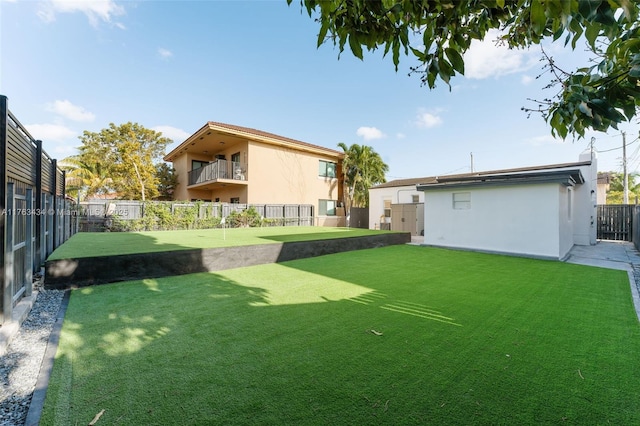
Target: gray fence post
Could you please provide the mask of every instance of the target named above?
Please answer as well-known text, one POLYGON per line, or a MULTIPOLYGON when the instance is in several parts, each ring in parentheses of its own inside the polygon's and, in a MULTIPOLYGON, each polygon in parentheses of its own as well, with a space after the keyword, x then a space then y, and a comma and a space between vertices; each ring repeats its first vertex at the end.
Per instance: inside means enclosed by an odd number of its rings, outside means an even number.
POLYGON ((53 240, 54 234, 53 230, 54 228, 54 222, 55 212, 54 207, 52 201, 52 194, 46 194, 46 205, 47 209, 46 216, 46 226, 47 234, 46 251, 44 255, 44 260, 53 252, 54 238, 53 240))
POLYGON ((35 162, 36 166, 35 175, 35 208, 40 216, 36 217, 35 232, 35 257, 39 267, 44 261, 43 255, 44 239, 44 216, 46 212, 43 211, 42 182, 42 157, 43 153, 41 140, 35 140, 36 150, 36 155, 35 162))
POLYGON ((14 182, 8 182, 6 186, 6 194, 7 198, 6 203, 5 221, 6 231, 4 254, 4 276, 3 299, 3 319, 5 322, 11 319, 13 307, 14 266, 13 238, 14 204, 14 182))
POLYGON ((53 196, 52 205, 53 212, 52 219, 52 225, 50 229, 50 233, 52 233, 52 247, 48 254, 49 254, 57 247, 58 235, 58 214, 57 191, 58 182, 57 165, 57 160, 53 159, 51 161, 52 184, 51 192, 53 196))
POLYGON ((47 255, 47 226, 48 208, 46 194, 44 193, 40 193, 36 195, 40 200, 40 215, 37 219, 40 225, 37 233, 36 240, 36 253, 38 260, 39 265, 42 265, 46 259, 47 255))
POLYGON ((32 283, 33 279, 33 230, 34 222, 32 213, 33 211, 33 189, 27 187, 26 192, 26 210, 28 214, 26 218, 25 247, 25 263, 24 267, 25 285, 25 296, 31 296, 33 287, 32 283))
MULTIPOLYGON (((3 293, 3 300, 6 293, 5 265, 4 261, 5 255, 5 246, 7 233, 6 222, 6 194, 7 172, 6 165, 8 138, 8 100, 6 96, 0 95, 0 262, 2 262, 0 265, 0 288, 3 293)), ((0 306, 2 308, 0 322, 0 324, 4 322, 6 318, 4 306, 0 306)))

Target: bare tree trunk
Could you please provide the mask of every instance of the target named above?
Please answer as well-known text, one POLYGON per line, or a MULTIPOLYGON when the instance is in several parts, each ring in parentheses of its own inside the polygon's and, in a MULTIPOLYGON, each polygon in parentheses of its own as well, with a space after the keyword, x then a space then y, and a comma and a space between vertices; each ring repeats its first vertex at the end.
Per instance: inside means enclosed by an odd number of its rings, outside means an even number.
POLYGON ((137 177, 141 187, 141 195, 142 201, 145 201, 145 190, 144 183, 142 179, 135 161, 132 160, 132 163, 137 177))

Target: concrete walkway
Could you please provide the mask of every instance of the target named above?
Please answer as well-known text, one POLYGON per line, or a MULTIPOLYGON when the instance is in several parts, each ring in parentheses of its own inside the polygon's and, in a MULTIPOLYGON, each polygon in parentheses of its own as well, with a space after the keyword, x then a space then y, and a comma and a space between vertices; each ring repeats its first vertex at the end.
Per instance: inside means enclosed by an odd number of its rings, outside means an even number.
POLYGON ((598 241, 596 245, 590 246, 574 246, 570 252, 566 262, 571 263, 602 267, 604 268, 626 270, 632 269, 634 264, 640 268, 640 254, 631 242, 613 241, 598 241))

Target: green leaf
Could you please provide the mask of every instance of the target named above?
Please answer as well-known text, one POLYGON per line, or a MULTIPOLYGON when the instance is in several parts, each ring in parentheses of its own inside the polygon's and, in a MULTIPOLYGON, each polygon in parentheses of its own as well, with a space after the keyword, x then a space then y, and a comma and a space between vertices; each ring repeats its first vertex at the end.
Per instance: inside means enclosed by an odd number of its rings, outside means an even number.
POLYGON ((426 57, 424 52, 420 50, 410 47, 410 48, 413 53, 418 59, 421 62, 425 62, 425 57, 426 57))
POLYGON ((602 1, 596 0, 578 0, 578 10, 580 14, 584 18, 589 21, 593 20, 597 14, 597 10, 601 2, 602 1))
POLYGON ((533 29, 536 34, 541 35, 546 27, 546 21, 545 10, 541 0, 532 0, 531 4, 530 13, 530 18, 533 29))
POLYGON ((595 47, 596 38, 597 38, 600 32, 600 25, 595 23, 586 26, 585 36, 589 44, 592 48, 595 47))
POLYGON ((321 26, 319 34, 318 33, 317 47, 319 47, 324 43, 329 27, 329 20, 323 20, 321 26))
POLYGON ((450 78, 454 73, 452 66, 443 58, 439 58, 438 62, 439 64, 439 75, 442 80, 449 85, 450 83, 450 78))
POLYGON ((356 36, 354 34, 350 34, 348 38, 349 44, 350 47, 353 54, 358 58, 362 60, 363 60, 363 54, 362 47, 356 36))
POLYGON ((629 76, 635 78, 640 78, 640 65, 634 65, 630 70, 629 72, 629 76))
POLYGON ((451 63, 454 69, 460 73, 460 74, 464 74, 464 61, 462 57, 458 51, 452 48, 446 48, 445 53, 447 57, 451 63))
POLYGON ((399 59, 400 47, 400 43, 398 37, 396 37, 395 39, 394 37, 392 44, 393 62, 395 66, 396 72, 398 69, 399 59))

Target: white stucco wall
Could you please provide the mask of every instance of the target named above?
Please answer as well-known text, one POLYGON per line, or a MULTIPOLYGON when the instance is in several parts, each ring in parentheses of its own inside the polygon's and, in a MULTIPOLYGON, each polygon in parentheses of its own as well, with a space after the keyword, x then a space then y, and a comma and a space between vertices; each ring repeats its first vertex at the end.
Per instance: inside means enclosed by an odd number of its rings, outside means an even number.
POLYGON ((567 203, 566 191, 560 190, 560 184, 538 184, 530 185, 492 186, 450 190, 442 189, 425 191, 425 238, 424 243, 430 245, 510 253, 550 258, 562 258, 573 244, 572 231, 567 222, 559 220, 563 210, 566 218, 567 206, 561 207, 561 201, 567 203), (453 208, 453 192, 467 192, 471 194, 470 208, 466 210, 457 210, 453 208), (565 230, 560 232, 561 227, 565 230))
POLYGON ((580 161, 588 161, 591 159, 591 166, 582 166, 580 169, 585 181, 583 185, 576 185, 574 192, 574 220, 573 222, 574 244, 581 245, 595 245, 597 241, 597 161, 595 153, 591 154, 588 150, 580 155, 580 161))
POLYGON ((564 259, 575 243, 574 225, 576 218, 580 216, 580 211, 575 207, 579 207, 576 203, 576 187, 569 188, 562 185, 558 185, 558 194, 559 198, 558 209, 558 221, 559 227, 558 232, 559 238, 558 255, 558 259, 564 259))
POLYGON ((379 188, 371 188, 369 191, 369 225, 370 229, 380 229, 380 224, 381 218, 384 214, 384 200, 390 200, 392 204, 404 204, 413 203, 413 196, 418 195, 420 204, 424 202, 424 193, 421 191, 417 191, 416 185, 412 185, 408 186, 391 187, 379 188))

